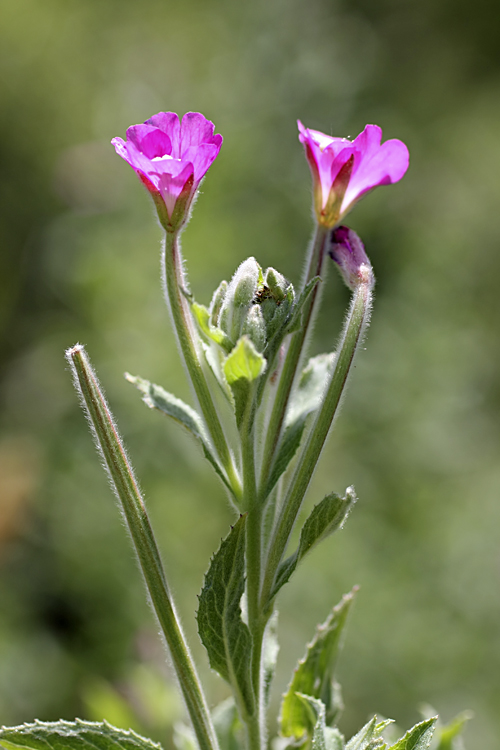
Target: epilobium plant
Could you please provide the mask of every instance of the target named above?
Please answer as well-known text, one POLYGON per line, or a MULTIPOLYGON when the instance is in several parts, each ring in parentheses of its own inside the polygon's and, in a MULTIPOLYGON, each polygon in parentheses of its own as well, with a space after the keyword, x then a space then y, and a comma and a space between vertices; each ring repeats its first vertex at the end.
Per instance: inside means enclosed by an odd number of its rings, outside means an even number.
MULTIPOLYGON (((323 750, 425 750, 433 742, 436 749, 452 748, 464 721, 463 716, 433 736, 437 718, 427 718, 397 740, 390 721, 373 718, 347 743, 336 725, 343 704, 334 673, 341 635, 356 590, 344 596, 315 634, 293 674, 280 706, 279 738, 269 738, 267 714, 270 688, 277 658, 276 601, 281 588, 288 583, 306 553, 342 526, 356 500, 352 486, 342 495, 332 492, 314 507, 301 530, 297 549, 289 550, 289 541, 340 402, 349 373, 370 317, 374 274, 362 242, 353 230, 339 224, 358 199, 377 186, 400 181, 408 167, 408 149, 399 139, 381 143, 381 129, 371 124, 352 142, 298 126, 312 175, 315 228, 300 288, 296 290, 277 269, 261 267, 254 257, 242 262, 229 283, 221 281, 208 307, 197 302, 189 288, 179 240, 189 216, 200 182, 219 153, 223 137, 214 134, 214 125, 198 113, 186 113, 181 122, 175 113, 159 113, 143 124, 128 128, 126 140, 112 139, 116 150, 133 168, 153 198, 165 234, 162 257, 164 291, 184 363, 196 397, 196 409, 142 377, 127 375, 147 404, 183 425, 195 437, 220 479, 235 510, 234 523, 209 563, 196 614, 199 634, 212 668, 230 685, 234 698, 211 713, 180 624, 141 492, 109 408, 83 346, 73 346, 66 353, 83 406, 127 524, 151 602, 164 635, 191 723, 176 739, 181 750, 265 750, 268 746, 323 750), (337 347, 332 352, 304 359, 312 320, 318 312, 322 275, 332 258, 353 295, 337 347), (220 391, 231 408, 220 410, 213 392, 220 391)), ((105 749, 150 750, 153 743, 133 733, 103 724, 78 721, 34 724, 0 730, 0 744, 6 747, 77 749, 87 743, 105 749)))

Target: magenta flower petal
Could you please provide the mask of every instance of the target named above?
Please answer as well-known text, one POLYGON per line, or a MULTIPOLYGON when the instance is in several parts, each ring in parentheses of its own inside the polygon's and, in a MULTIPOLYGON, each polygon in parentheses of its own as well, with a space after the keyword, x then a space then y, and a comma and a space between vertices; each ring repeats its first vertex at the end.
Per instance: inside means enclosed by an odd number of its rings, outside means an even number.
MULTIPOLYGON (((155 199, 157 206, 164 204, 167 215, 167 224, 171 220, 178 201, 182 199, 178 206, 177 215, 181 212, 181 218, 176 218, 177 225, 186 220, 190 206, 200 182, 219 153, 222 142, 222 136, 214 134, 214 124, 199 113, 187 113, 180 123, 177 114, 170 112, 160 112, 142 124, 128 127, 126 141, 116 137, 112 141, 118 154, 131 165, 155 199)), ((163 223, 166 217, 160 217, 163 223)))
POLYGON ((332 137, 318 131, 307 129, 298 121, 299 139, 304 145, 313 178, 316 214, 319 222, 328 227, 334 226, 365 193, 377 186, 396 182, 402 178, 408 168, 409 158, 407 147, 400 140, 390 140, 381 145, 382 130, 376 125, 367 125, 362 133, 352 142, 345 138, 332 137))

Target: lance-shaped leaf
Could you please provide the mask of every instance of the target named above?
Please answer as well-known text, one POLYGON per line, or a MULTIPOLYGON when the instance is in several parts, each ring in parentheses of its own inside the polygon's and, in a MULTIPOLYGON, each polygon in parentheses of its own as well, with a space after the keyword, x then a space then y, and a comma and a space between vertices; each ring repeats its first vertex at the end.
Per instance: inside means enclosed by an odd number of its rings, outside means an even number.
POLYGON ((160 745, 140 736, 131 730, 118 729, 105 722, 91 722, 79 720, 72 722, 62 720, 57 722, 44 722, 36 721, 35 723, 0 729, 0 745, 7 750, 16 750, 20 748, 28 750, 162 750, 160 745))
POLYGON ((216 707, 213 712, 212 716, 215 729, 219 743, 220 750, 240 750, 243 743, 241 735, 243 729, 234 700, 230 697, 216 707))
POLYGON ((313 727, 312 732, 312 750, 345 750, 345 743, 344 738, 337 728, 328 727, 326 724, 326 714, 325 707, 322 701, 305 694, 298 693, 297 697, 303 704, 309 716, 313 727))
POLYGON ((335 353, 323 354, 311 358, 302 373, 297 387, 293 394, 285 425, 285 430, 279 448, 278 453, 270 474, 266 491, 266 496, 268 496, 278 480, 285 471, 296 453, 301 441, 306 424, 307 417, 318 408, 327 383, 328 378, 333 369, 335 358, 335 353))
POLYGON ((389 750, 427 750, 431 742, 438 717, 433 717, 416 725, 411 729, 400 739, 394 744, 390 746, 389 750))
POLYGON ((232 491, 221 467, 212 452, 202 418, 197 411, 178 398, 161 387, 142 378, 125 373, 126 379, 135 386, 143 394, 142 400, 149 408, 157 410, 168 416, 183 426, 200 442, 205 456, 227 488, 232 491))
POLYGON ((346 750, 384 750, 387 746, 382 737, 382 733, 387 726, 392 723, 392 720, 386 720, 378 722, 375 715, 357 734, 350 739, 346 746, 346 750))
POLYGON ((250 669, 252 649, 252 640, 248 627, 242 620, 240 602, 245 587, 245 528, 246 516, 242 515, 237 522, 212 559, 199 600, 197 618, 200 637, 207 651, 211 667, 233 686, 240 709, 249 717, 254 711, 254 697, 251 682, 250 669))
POLYGON ((302 314, 305 304, 316 285, 322 281, 321 277, 317 276, 310 280, 298 298, 291 316, 286 328, 286 333, 291 333, 297 330, 301 327, 302 319, 302 314))
POLYGON ((308 646, 304 658, 299 661, 293 675, 292 680, 283 698, 280 714, 280 731, 283 736, 299 739, 305 734, 311 735, 314 727, 310 714, 303 702, 296 694, 300 693, 321 700, 325 707, 327 724, 331 723, 337 712, 335 701, 335 691, 332 687, 334 670, 341 643, 341 636, 356 589, 343 597, 342 601, 334 608, 325 622, 317 628, 316 636, 308 646))
POLYGON ((257 350, 248 336, 242 336, 224 362, 223 370, 226 380, 230 387, 234 396, 236 421, 239 428, 250 394, 252 383, 264 372, 266 365, 266 360, 257 350))
POLYGON ((472 717, 472 713, 468 711, 464 711, 458 715, 450 722, 444 726, 440 726, 438 721, 438 743, 435 750, 460 750, 463 746, 460 736, 467 721, 469 721, 472 717))
POLYGON ((295 553, 281 563, 278 569, 274 586, 270 598, 274 598, 281 587, 287 582, 299 563, 308 552, 322 540, 341 527, 356 500, 354 489, 351 487, 347 489, 344 498, 332 492, 317 505, 313 509, 302 529, 299 544, 295 553))

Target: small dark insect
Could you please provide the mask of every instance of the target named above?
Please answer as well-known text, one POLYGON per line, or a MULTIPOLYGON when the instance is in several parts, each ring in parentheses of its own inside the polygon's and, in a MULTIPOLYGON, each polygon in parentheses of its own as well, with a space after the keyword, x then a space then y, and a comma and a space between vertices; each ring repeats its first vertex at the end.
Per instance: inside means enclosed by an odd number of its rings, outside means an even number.
POLYGON ((254 304, 260 304, 268 299, 274 299, 277 305, 279 305, 280 301, 276 299, 272 292, 270 288, 264 285, 259 289, 258 289, 253 300, 254 304))

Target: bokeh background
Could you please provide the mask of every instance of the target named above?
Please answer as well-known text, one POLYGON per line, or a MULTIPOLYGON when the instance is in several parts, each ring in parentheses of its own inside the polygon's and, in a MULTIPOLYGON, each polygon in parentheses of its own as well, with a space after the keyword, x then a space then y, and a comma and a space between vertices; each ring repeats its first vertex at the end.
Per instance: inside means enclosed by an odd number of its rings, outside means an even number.
MULTIPOLYGON (((339 668, 346 708, 340 727, 350 734, 374 711, 394 717, 403 727, 418 719, 421 702, 431 703, 447 720, 466 707, 476 713, 466 732, 468 747, 496 748, 500 731, 500 464, 499 374, 500 272, 500 5, 488 0, 304 0, 140 0, 3 0, 0 13, 0 401, 0 723, 80 717, 131 726, 171 745, 171 725, 183 715, 125 533, 65 368, 64 348, 84 342, 98 370, 143 485, 185 627, 214 704, 227 695, 226 687, 208 668, 192 618, 206 563, 232 519, 223 491, 188 436, 146 407, 121 374, 126 370, 154 380, 186 400, 190 398, 161 296, 158 278, 160 234, 147 195, 129 167, 115 155, 109 139, 160 110, 201 110, 224 136, 223 150, 209 173, 183 242, 192 286, 199 301, 207 303, 216 284, 250 254, 297 281, 311 230, 309 172, 297 137, 295 120, 336 135, 355 136, 368 121, 382 125, 385 138, 399 137, 410 146, 411 168, 401 184, 372 193, 348 218, 365 242, 378 276, 377 299, 366 350, 359 356, 347 399, 309 494, 308 507, 328 493, 354 483, 360 500, 344 531, 323 544, 303 565, 281 597, 281 653, 275 702, 316 623, 352 584, 361 584, 339 668)), ((348 295, 331 273, 312 353, 333 348, 348 295)))

